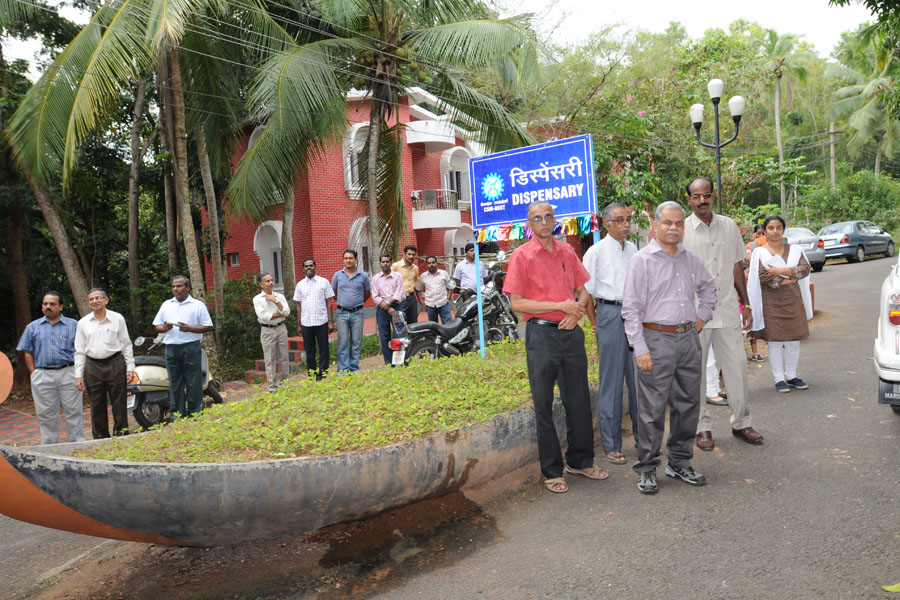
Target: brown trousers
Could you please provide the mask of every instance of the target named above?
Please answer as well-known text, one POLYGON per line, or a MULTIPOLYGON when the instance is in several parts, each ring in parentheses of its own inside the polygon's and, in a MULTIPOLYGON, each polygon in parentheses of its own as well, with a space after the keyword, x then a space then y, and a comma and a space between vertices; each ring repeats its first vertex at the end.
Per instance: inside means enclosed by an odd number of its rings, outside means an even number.
POLYGON ((120 353, 106 360, 96 360, 86 357, 83 378, 90 402, 92 422, 92 435, 94 439, 110 437, 107 409, 107 396, 112 407, 114 435, 127 434, 129 431, 126 392, 127 385, 126 376, 126 366, 124 358, 120 353))

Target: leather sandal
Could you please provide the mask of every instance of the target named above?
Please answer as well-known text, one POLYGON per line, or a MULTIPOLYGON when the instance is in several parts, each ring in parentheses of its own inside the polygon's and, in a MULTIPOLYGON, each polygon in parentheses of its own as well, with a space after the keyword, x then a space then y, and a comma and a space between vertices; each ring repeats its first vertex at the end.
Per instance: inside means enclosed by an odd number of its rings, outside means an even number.
POLYGON ((546 488, 550 491, 554 493, 564 493, 568 491, 568 486, 563 477, 559 477, 557 478, 549 478, 544 480, 544 484, 546 488))
POLYGON ((601 480, 607 479, 609 476, 608 472, 596 466, 592 466, 584 469, 575 469, 567 465, 565 466, 565 472, 584 476, 590 479, 601 480))
POLYGON ((607 460, 612 464, 621 465, 626 463, 626 457, 622 452, 618 451, 617 452, 607 453, 606 456, 607 460))

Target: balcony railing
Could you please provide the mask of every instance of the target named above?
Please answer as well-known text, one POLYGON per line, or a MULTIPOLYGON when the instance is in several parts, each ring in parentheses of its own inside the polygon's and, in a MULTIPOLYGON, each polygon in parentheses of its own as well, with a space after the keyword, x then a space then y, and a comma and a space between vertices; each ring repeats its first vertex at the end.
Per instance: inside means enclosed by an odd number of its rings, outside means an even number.
POLYGON ((456 191, 448 189, 432 189, 428 190, 417 190, 413 192, 413 206, 414 210, 459 210, 458 201, 458 195, 456 191))

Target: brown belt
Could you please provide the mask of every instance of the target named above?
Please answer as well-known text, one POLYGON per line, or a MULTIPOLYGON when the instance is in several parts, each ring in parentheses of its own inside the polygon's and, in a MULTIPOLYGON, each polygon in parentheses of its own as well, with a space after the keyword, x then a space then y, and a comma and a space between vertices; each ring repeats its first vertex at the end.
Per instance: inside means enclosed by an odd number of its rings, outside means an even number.
POLYGON ((644 322, 642 324, 644 328, 667 333, 683 333, 692 330, 695 324, 691 322, 675 326, 670 325, 666 325, 644 322))

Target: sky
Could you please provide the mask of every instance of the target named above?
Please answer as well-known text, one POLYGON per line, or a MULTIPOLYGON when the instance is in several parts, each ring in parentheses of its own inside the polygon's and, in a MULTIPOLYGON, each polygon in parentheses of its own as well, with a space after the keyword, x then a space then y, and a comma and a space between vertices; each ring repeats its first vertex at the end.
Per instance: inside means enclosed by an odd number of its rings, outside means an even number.
POLYGON ((845 7, 831 7, 827 0, 753 0, 749 2, 698 0, 546 0, 497 0, 506 15, 530 12, 540 15, 539 21, 554 30, 554 40, 562 44, 577 42, 601 26, 620 23, 627 29, 640 29, 656 33, 663 32, 673 20, 684 25, 690 38, 700 38, 706 29, 718 27, 726 31, 729 23, 741 18, 757 22, 765 28, 775 29, 779 33, 801 34, 814 45, 820 57, 828 57, 842 32, 854 29, 861 23, 874 20, 865 7, 855 4, 845 7))
MULTIPOLYGON (((625 30, 641 29, 652 32, 663 32, 672 20, 683 24, 691 38, 700 38, 707 28, 717 27, 727 30, 727 26, 736 19, 743 18, 782 33, 803 34, 814 46, 821 57, 828 57, 843 31, 851 30, 861 23, 873 20, 867 9, 857 4, 845 7, 831 7, 826 0, 755 0, 743 3, 730 0, 617 0, 613 2, 609 0, 495 0, 504 15, 532 12, 538 15, 546 33, 552 33, 554 41, 560 44, 574 43, 585 38, 593 31, 605 25, 621 24, 625 30)), ((27 44, 11 40, 3 40, 3 51, 7 59, 21 58, 32 60, 39 47, 36 43, 27 44)), ((84 22, 85 18, 75 16, 74 20, 84 22)), ((70 19, 74 14, 64 12, 70 19)))

